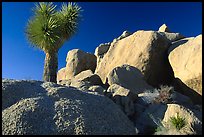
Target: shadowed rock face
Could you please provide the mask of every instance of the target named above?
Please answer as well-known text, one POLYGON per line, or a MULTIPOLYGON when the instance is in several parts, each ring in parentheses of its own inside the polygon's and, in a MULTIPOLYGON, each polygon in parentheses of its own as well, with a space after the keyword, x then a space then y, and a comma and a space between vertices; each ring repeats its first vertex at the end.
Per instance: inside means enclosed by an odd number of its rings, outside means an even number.
POLYGON ((61 135, 84 134, 89 134, 93 135, 108 134, 108 135, 115 134, 136 134, 134 126, 116 104, 114 104, 111 100, 104 96, 100 96, 86 93, 70 87, 60 86, 60 85, 48 82, 46 83, 40 83, 36 81, 20 81, 10 80, 6 79, 8 80, 3 80, 2 85, 3 89, 2 94, 2 98, 7 97, 12 94, 9 99, 3 99, 4 105, 2 112, 2 135, 11 135, 15 134, 20 135, 61 135), (34 93, 29 96, 22 94, 22 90, 25 93, 34 93))
POLYGON ((202 96, 194 90, 193 89, 189 87, 178 78, 175 78, 172 82, 172 86, 174 86, 175 90, 184 95, 189 97, 193 102, 193 103, 198 104, 202 104, 202 96))
POLYGON ((99 75, 104 83, 106 82, 106 78, 107 76, 113 68, 126 64, 133 66, 140 70, 144 76, 144 78, 147 82, 149 84, 153 86, 158 86, 162 84, 166 84, 170 83, 173 77, 173 72, 168 62, 167 51, 170 45, 171 41, 169 40, 158 32, 154 31, 137 31, 131 35, 118 41, 114 43, 111 43, 111 45, 108 51, 104 56, 100 63, 97 66, 95 73, 99 75))

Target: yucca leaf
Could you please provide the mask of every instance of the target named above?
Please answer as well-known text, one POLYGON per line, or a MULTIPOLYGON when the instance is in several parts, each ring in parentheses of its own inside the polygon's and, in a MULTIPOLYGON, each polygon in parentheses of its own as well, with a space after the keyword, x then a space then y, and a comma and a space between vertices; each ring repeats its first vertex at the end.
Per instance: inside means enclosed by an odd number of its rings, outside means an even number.
POLYGON ((37 4, 35 4, 35 8, 33 9, 34 13, 34 15, 31 19, 30 18, 26 27, 26 34, 28 38, 28 39, 32 45, 33 46, 42 50, 46 52, 58 51, 58 50, 64 43, 67 40, 74 34, 76 33, 80 15, 81 8, 76 4, 75 3, 71 3, 67 4, 63 3, 61 7, 61 10, 57 12, 55 9, 56 9, 56 5, 55 5, 51 2, 45 3, 47 2, 41 2, 37 4))

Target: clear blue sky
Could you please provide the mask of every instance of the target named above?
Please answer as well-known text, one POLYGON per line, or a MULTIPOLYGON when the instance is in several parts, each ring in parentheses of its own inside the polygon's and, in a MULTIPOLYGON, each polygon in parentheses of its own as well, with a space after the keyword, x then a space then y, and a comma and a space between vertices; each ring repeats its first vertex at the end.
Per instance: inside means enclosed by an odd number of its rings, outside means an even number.
MULTIPOLYGON (((178 32, 188 37, 196 36, 202 33, 202 2, 163 2, 146 2, 142 3, 136 2, 85 2, 79 2, 78 5, 81 6, 84 11, 82 13, 83 19, 80 23, 78 33, 65 43, 58 53, 58 69, 66 66, 66 57, 69 50, 78 48, 84 51, 94 53, 95 48, 101 43, 111 42, 115 38, 117 37, 125 30, 132 32, 139 30, 157 30, 165 22, 173 32, 178 32)), ((32 14, 31 8, 35 6, 33 2, 3 2, 2 7, 2 78, 23 79, 29 79, 42 80, 44 61, 45 56, 43 52, 30 47, 24 32, 28 20, 32 14)), ((61 3, 55 3, 60 8, 61 3)))

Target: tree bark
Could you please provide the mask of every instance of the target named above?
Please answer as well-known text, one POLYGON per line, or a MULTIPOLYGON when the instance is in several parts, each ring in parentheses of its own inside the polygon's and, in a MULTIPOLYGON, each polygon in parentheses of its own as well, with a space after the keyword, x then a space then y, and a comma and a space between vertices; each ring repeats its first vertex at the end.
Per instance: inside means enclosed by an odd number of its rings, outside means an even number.
POLYGON ((58 61, 58 57, 57 53, 46 53, 45 58, 44 66, 43 81, 46 82, 52 82, 57 83, 57 77, 58 61))

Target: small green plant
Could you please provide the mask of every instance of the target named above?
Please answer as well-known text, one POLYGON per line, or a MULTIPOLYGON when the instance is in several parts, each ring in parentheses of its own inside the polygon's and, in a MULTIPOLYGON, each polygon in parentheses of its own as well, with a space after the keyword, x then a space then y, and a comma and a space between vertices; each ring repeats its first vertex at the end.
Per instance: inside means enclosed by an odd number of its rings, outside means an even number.
POLYGON ((154 130, 156 130, 153 132, 159 132, 165 130, 165 128, 161 121, 161 119, 156 120, 152 114, 148 113, 148 115, 153 121, 157 126, 154 130))
POLYGON ((177 112, 175 117, 170 117, 170 121, 173 126, 178 130, 182 129, 187 123, 186 124, 186 119, 180 116, 179 115, 177 112))

